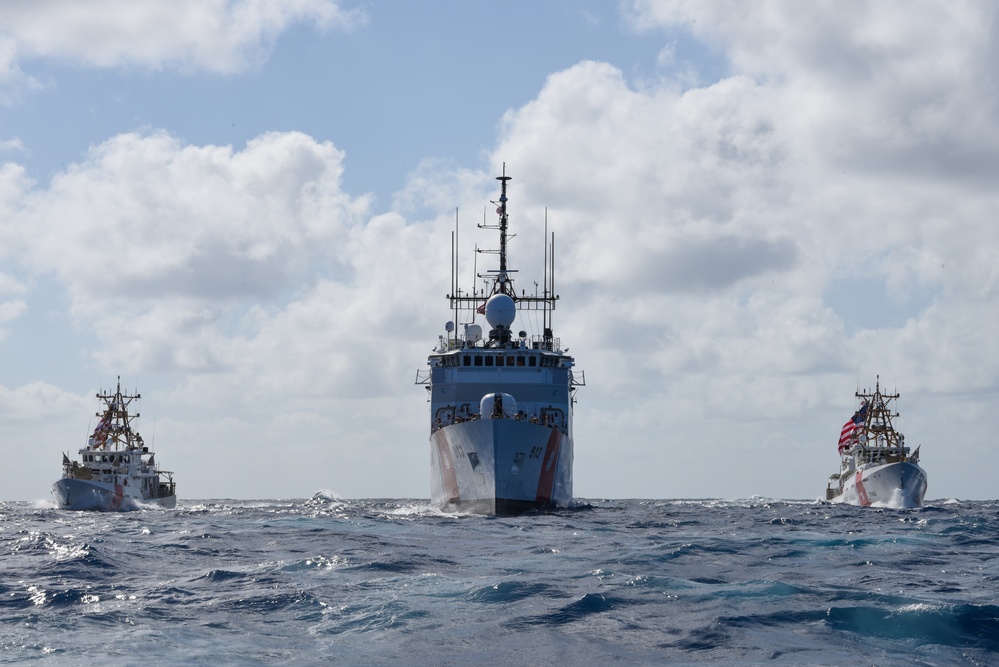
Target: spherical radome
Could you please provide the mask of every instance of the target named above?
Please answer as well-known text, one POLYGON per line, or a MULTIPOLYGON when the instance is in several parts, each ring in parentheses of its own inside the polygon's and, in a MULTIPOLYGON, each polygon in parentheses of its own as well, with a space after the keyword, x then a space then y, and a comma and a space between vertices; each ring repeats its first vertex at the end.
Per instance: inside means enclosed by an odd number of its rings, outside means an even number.
POLYGON ((494 328, 499 326, 510 327, 514 321, 516 316, 516 307, 515 303, 511 297, 505 294, 495 294, 488 299, 485 309, 485 316, 488 323, 494 328))

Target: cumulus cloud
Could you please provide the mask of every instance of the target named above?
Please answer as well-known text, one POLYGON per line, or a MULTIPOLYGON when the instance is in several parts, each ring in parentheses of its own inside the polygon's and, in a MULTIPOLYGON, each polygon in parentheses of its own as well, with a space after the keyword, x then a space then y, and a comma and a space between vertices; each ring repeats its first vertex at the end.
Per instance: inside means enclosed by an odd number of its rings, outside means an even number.
POLYGON ((972 0, 952 3, 918 2, 906 8, 886 3, 867 2, 798 4, 781 0, 758 3, 699 3, 686 0, 655 1, 636 0, 631 17, 635 25, 646 30, 685 28, 724 52, 734 70, 768 86, 773 99, 784 102, 799 141, 807 141, 816 158, 840 168, 937 180, 944 179, 984 187, 994 179, 996 166, 992 158, 999 143, 999 133, 993 121, 998 110, 995 35, 999 25, 999 10, 992 4, 972 0))
POLYGON ((226 345, 210 331, 238 334, 253 323, 242 315, 252 304, 281 302, 322 275, 329 280, 349 280, 352 269, 341 242, 367 214, 368 199, 350 197, 339 190, 343 154, 329 143, 319 143, 300 133, 269 134, 258 137, 239 152, 228 146, 185 146, 166 134, 122 134, 92 149, 87 160, 56 176, 47 188, 30 191, 18 169, 8 169, 8 188, 22 196, 15 206, 17 224, 4 227, 8 250, 38 275, 56 275, 71 296, 71 313, 78 324, 95 332, 112 349, 126 349, 131 364, 152 364, 153 359, 169 359, 185 368, 212 368, 225 360, 214 348, 226 345))
POLYGON ((365 21, 364 12, 342 9, 337 2, 329 0, 153 0, 136 3, 125 0, 100 0, 84 4, 60 0, 11 1, 4 6, 4 20, 0 35, 0 82, 24 79, 17 64, 25 60, 51 58, 93 67, 136 67, 154 69, 177 67, 223 73, 235 72, 259 63, 281 33, 294 23, 310 22, 320 29, 349 30, 365 21))
MULTIPOLYGON (((24 94, 41 89, 42 85, 38 80, 22 71, 18 61, 17 44, 14 40, 0 33, 0 106, 9 107, 18 103, 24 94)), ((9 148, 10 142, 5 142, 5 148, 9 148)))
POLYGON ((26 308, 26 303, 22 300, 0 300, 0 342, 6 337, 8 332, 6 325, 15 320, 23 313, 26 308))
POLYGON ((53 385, 37 381, 13 390, 0 385, 0 412, 7 422, 28 422, 36 424, 44 421, 54 415, 60 415, 71 411, 84 409, 89 412, 89 406, 83 397, 77 396, 53 385))
POLYGON ((7 325, 20 317, 28 307, 22 297, 27 291, 25 285, 18 279, 0 271, 0 343, 5 338, 8 332, 7 325))

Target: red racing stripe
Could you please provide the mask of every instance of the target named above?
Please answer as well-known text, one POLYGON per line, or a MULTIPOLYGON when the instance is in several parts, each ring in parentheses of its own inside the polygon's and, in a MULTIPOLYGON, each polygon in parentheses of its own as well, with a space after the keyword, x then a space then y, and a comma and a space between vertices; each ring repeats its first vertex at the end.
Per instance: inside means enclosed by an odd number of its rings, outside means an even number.
POLYGON ((562 441, 562 435, 559 430, 553 428, 547 443, 543 461, 543 467, 539 476, 536 498, 536 502, 549 502, 551 498, 553 489, 558 458, 562 441))
POLYGON ((855 483, 860 504, 865 507, 871 504, 862 480, 862 471, 857 471, 855 479, 855 483))
POLYGON ((450 502, 457 502, 460 498, 460 496, 456 473, 445 433, 445 428, 440 428, 434 434, 434 440, 437 447, 440 468, 446 493, 450 502))

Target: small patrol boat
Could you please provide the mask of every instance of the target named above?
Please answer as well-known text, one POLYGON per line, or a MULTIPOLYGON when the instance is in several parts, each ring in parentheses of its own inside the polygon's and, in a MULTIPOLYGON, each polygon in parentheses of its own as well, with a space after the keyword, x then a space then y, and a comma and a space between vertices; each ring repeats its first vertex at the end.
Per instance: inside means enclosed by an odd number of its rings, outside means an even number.
POLYGON ((891 404, 901 395, 881 393, 878 377, 875 390, 855 393, 861 405, 841 430, 838 449, 841 458, 840 471, 828 479, 826 500, 861 506, 873 505, 901 508, 921 507, 927 487, 927 474, 919 465, 919 446, 913 452, 905 443, 905 436, 894 428, 893 419, 900 417, 891 404))
POLYGON ((141 435, 132 429, 132 421, 140 416, 129 412, 133 402, 141 398, 140 394, 129 395, 122 393, 119 376, 116 392, 97 393, 103 409, 95 415, 101 418, 84 448, 78 450, 80 460, 71 460, 67 453, 63 453, 63 476, 51 486, 58 508, 76 510, 127 511, 151 507, 172 508, 176 507, 176 488, 172 473, 159 469, 154 455, 144 443, 141 435))

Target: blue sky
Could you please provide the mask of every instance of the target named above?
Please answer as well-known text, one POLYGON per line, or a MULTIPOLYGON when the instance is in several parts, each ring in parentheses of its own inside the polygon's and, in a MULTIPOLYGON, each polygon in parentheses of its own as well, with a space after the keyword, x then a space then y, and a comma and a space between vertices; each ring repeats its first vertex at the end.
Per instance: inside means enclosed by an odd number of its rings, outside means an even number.
POLYGON ((902 430, 922 451, 932 498, 993 498, 999 369, 995 210, 999 147, 995 9, 988 3, 743 3, 663 2, 347 3, 319 0, 189 2, 102 0, 87 7, 57 0, 9 4, 0 29, 0 408, 8 449, 31 443, 22 466, 0 472, 2 499, 42 500, 59 472, 60 451, 77 450, 97 408, 93 393, 121 379, 143 393, 142 432, 177 475, 182 497, 307 497, 324 488, 348 497, 427 497, 427 403, 413 380, 446 320, 451 228, 459 208, 464 269, 470 274, 472 245, 494 242, 474 232, 504 161, 511 176, 512 263, 527 288, 540 271, 544 210, 557 236, 560 300, 554 326, 588 378, 577 405, 576 495, 582 497, 820 497, 837 463, 834 440, 855 406, 854 391, 881 381, 901 393, 902 430))
MULTIPOLYGON (((296 130, 335 144, 349 155, 343 183, 353 191, 375 193, 384 207, 420 161, 431 157, 474 164, 495 138, 501 114, 532 100, 549 75, 585 59, 609 60, 637 78, 659 76, 655 60, 664 43, 661 34, 630 28, 612 2, 514 2, 501 5, 449 1, 423 6, 397 1, 342 6, 363 12, 363 24, 349 30, 321 29, 309 21, 292 24, 279 35, 260 62, 234 74, 165 65, 153 69, 136 65, 101 70, 67 59, 26 59, 22 67, 50 86, 6 111, 5 126, 31 148, 34 177, 42 179, 80 159, 89 143, 97 143, 124 130, 163 129, 194 144, 242 144, 264 132, 296 130)), ((708 54, 694 41, 686 47, 698 59, 708 54)))

